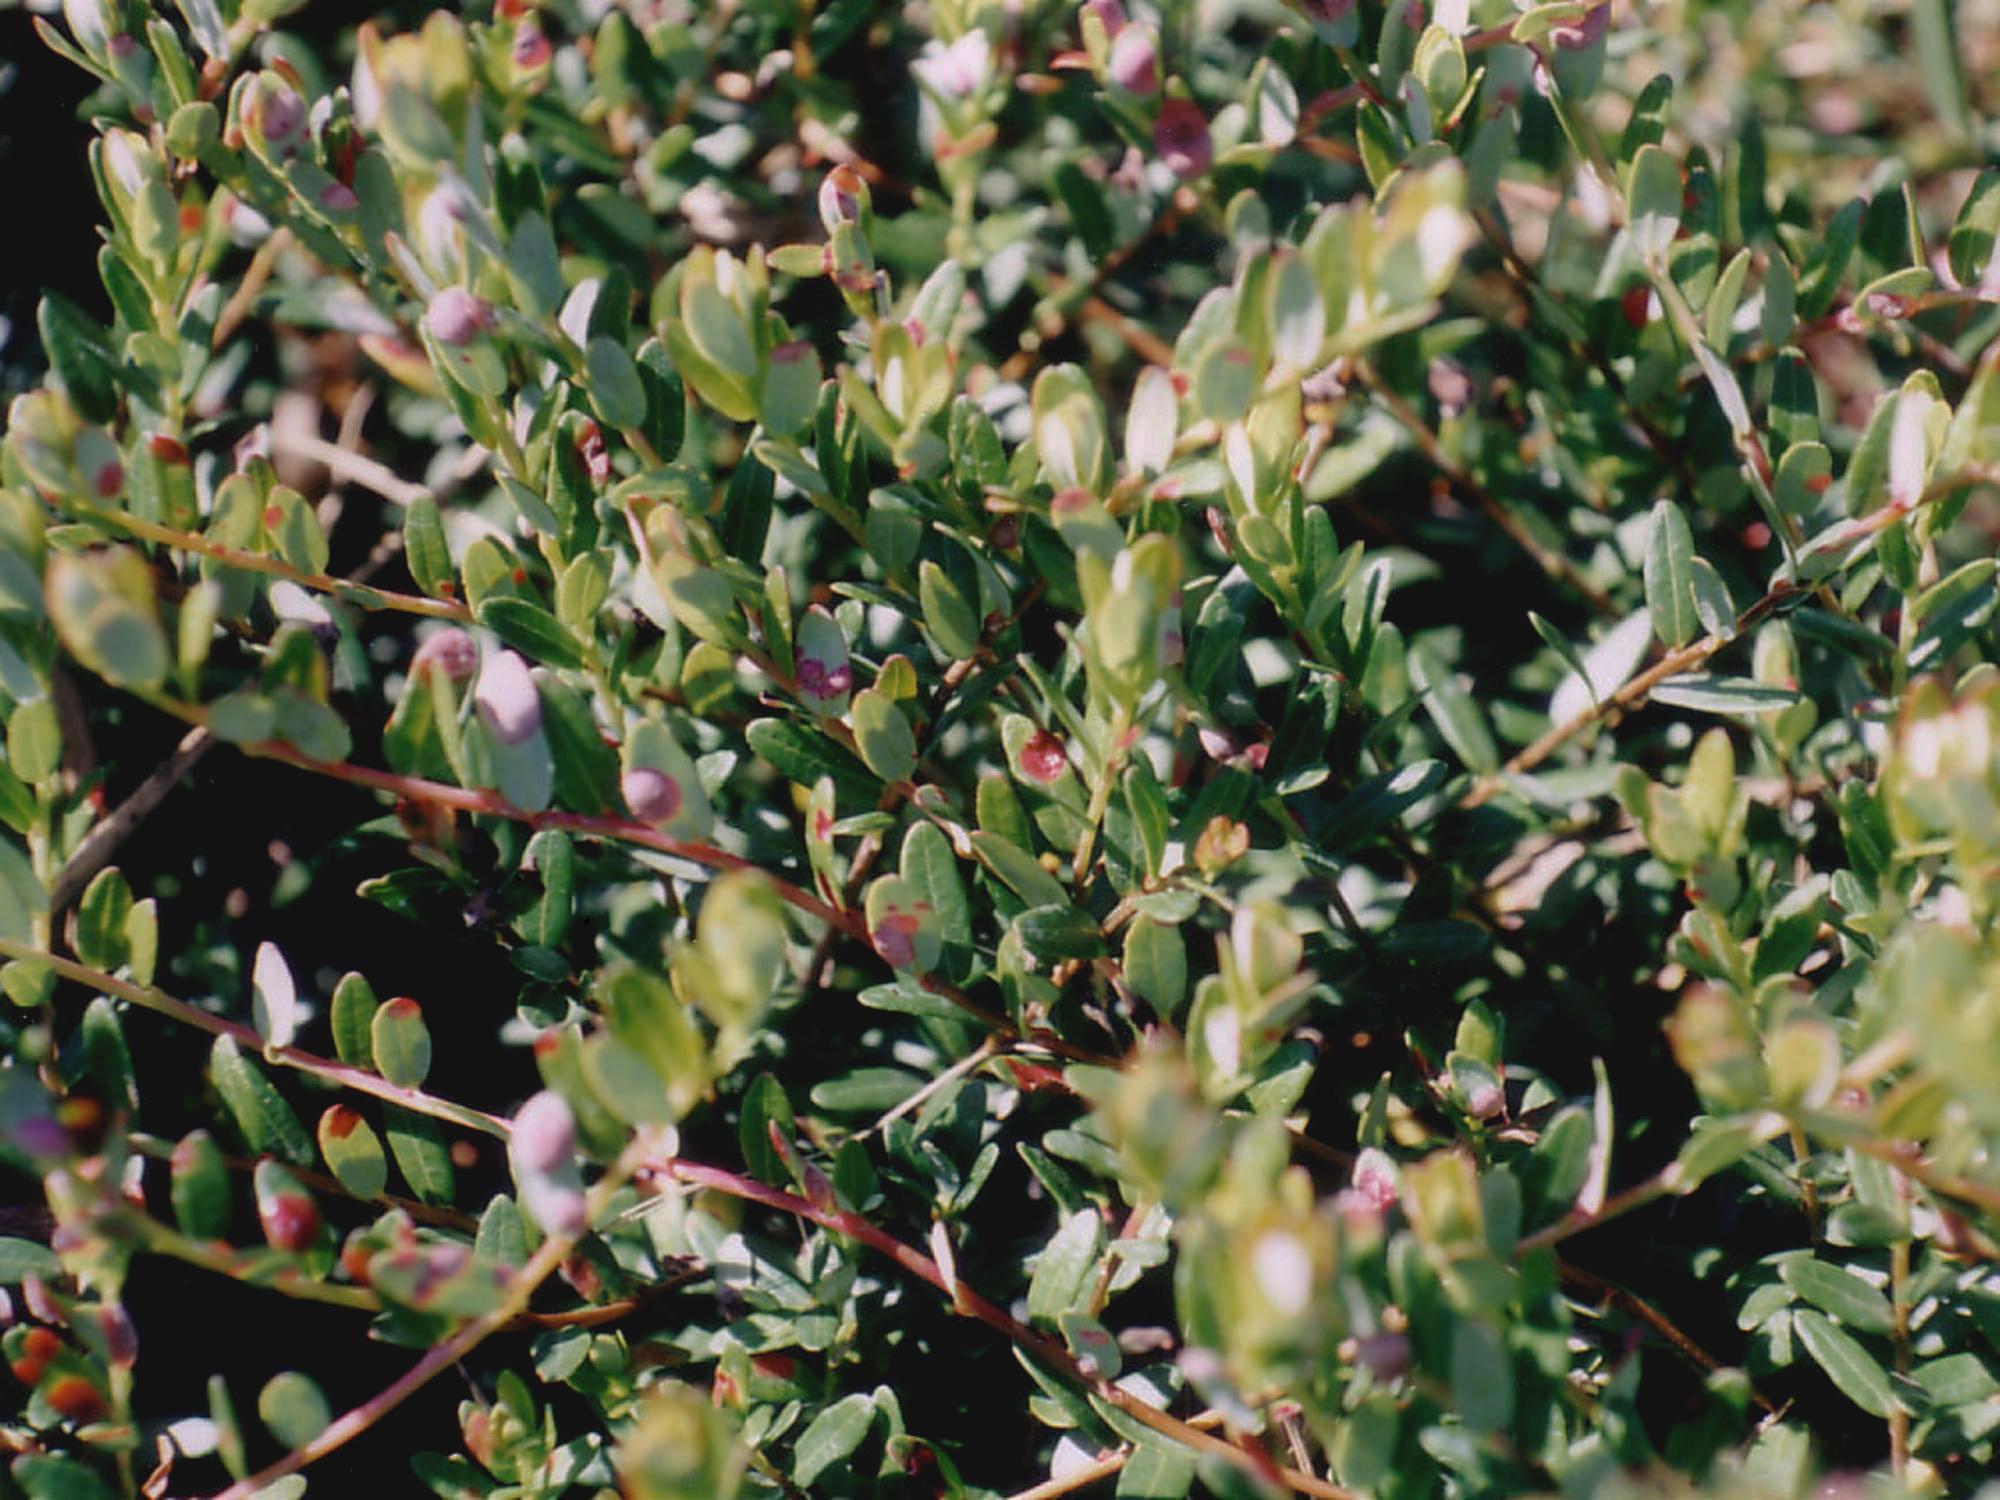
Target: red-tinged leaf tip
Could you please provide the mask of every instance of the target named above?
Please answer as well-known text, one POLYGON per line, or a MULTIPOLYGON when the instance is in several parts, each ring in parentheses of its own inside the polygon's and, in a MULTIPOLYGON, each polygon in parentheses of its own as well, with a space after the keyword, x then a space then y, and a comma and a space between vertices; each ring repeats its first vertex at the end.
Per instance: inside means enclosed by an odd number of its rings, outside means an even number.
POLYGON ((103 1420, 109 1412, 105 1396, 92 1381, 82 1375, 66 1375, 55 1380, 42 1395, 47 1404, 66 1420, 80 1426, 103 1420))
POLYGON ((262 1196, 258 1204, 259 1221, 267 1242, 272 1248, 296 1254, 310 1249, 317 1239, 321 1225, 319 1210, 311 1198, 300 1192, 282 1191, 262 1196))

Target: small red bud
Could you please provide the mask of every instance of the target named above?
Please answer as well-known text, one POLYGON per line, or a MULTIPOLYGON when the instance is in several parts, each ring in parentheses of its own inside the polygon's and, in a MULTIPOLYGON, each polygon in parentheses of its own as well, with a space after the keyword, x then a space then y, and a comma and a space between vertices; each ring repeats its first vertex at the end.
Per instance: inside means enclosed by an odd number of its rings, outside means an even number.
POLYGON ((108 1411, 104 1396, 90 1380, 80 1375, 68 1375, 55 1380, 45 1394, 47 1403, 65 1419, 79 1426, 103 1420, 108 1411))
POLYGON ((39 1383, 48 1363, 60 1352, 62 1345, 57 1335, 45 1328, 31 1328, 24 1341, 21 1355, 10 1364, 11 1371, 22 1384, 32 1387, 39 1383))
POLYGON ((524 72, 535 72, 548 65, 552 56, 552 47, 547 37, 536 24, 529 22, 518 27, 511 46, 511 60, 517 69, 524 72))
POLYGON ((358 1232, 342 1248, 339 1259, 340 1268, 356 1285, 366 1286, 370 1284, 369 1267, 373 1252, 358 1232))

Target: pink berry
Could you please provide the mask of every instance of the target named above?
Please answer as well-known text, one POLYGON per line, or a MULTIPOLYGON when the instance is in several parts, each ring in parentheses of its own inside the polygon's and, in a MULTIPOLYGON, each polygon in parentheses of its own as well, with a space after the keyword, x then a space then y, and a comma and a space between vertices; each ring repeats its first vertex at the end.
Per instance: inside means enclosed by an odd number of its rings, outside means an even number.
POLYGON ((526 742, 539 731, 541 720, 541 708, 538 691, 525 661, 516 653, 502 650, 489 657, 481 669, 475 692, 475 705, 483 724, 503 745, 514 746, 526 742))
POLYGON ((516 68, 525 72, 538 71, 550 62, 553 49, 547 37, 538 26, 530 22, 522 24, 516 31, 511 48, 511 59, 516 68))
POLYGON ((1158 88, 1158 60, 1156 39, 1150 26, 1132 25, 1120 31, 1110 48, 1108 71, 1112 81, 1120 88, 1135 95, 1152 95, 1158 88))
POLYGON ((1549 35, 1558 48, 1570 51, 1584 50, 1602 38, 1608 27, 1610 8, 1608 4, 1593 5, 1576 24, 1553 27, 1549 35))
POLYGON ((1167 166, 1184 181, 1198 178, 1207 172, 1212 162, 1213 146, 1207 122, 1199 109, 1187 100, 1171 99, 1162 105, 1154 130, 1155 149, 1167 166))
POLYGON ((660 824, 670 821, 680 810, 683 800, 679 785, 670 775, 649 767, 634 767, 624 773, 621 779, 621 791, 628 808, 637 820, 651 824, 660 824))
POLYGON ((411 673, 413 677, 427 667, 434 664, 442 668, 449 679, 456 682, 470 678, 478 665, 478 649, 472 637, 465 631, 456 627, 445 627, 426 637, 412 658, 411 673))
POLYGON ((488 327, 491 319, 491 307, 465 288, 448 287, 432 299, 425 316, 426 327, 439 342, 452 347, 461 347, 470 343, 488 327))
POLYGON ((521 1164, 535 1171, 547 1173, 556 1171, 571 1159, 574 1149, 574 1124, 570 1108, 559 1094, 545 1090, 528 1099, 515 1114, 511 1139, 514 1155, 521 1164))
POLYGON ((1046 730, 1038 730, 1023 746, 1019 757, 1023 773, 1031 779, 1046 785, 1057 781, 1067 768, 1066 751, 1060 738, 1046 730))

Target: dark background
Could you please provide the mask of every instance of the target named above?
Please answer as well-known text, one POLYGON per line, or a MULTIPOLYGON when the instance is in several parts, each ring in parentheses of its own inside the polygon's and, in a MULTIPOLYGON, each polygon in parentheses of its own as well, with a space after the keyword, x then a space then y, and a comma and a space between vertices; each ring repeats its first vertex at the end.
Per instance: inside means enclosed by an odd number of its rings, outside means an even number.
MULTIPOLYGON (((214 751, 117 857, 139 894, 160 897, 163 953, 224 965, 269 938, 285 950, 308 993, 327 993, 317 976, 361 968, 382 995, 416 995, 442 1038, 434 1082, 439 1093, 504 1113, 535 1086, 527 1057, 492 1041, 521 984, 491 943, 450 917, 415 925, 354 894, 357 882, 401 862, 382 843, 352 845, 349 834, 382 810, 377 798, 223 750, 214 751), (281 857, 312 871, 304 898, 276 903, 281 857)), ((170 1262, 148 1257, 135 1264, 128 1298, 143 1340, 137 1401, 141 1420, 159 1421, 205 1410, 204 1384, 214 1371, 226 1375, 256 1464, 278 1454, 254 1417, 257 1392, 272 1373, 298 1367, 317 1378, 337 1412, 367 1397, 408 1367, 416 1353, 360 1339, 357 1313, 288 1302, 170 1262)), ((79 117, 91 80, 42 48, 25 13, 0 10, 0 203, 7 204, 9 270, 0 289, 8 336, 0 352, 0 392, 10 395, 40 377, 33 318, 40 293, 57 289, 97 314, 107 309, 94 269, 99 211, 84 156, 92 131, 79 117)), ((1549 1035, 1587 1018, 1618 1082, 1621 1114, 1639 1127, 1614 1169, 1617 1182, 1633 1181, 1658 1163, 1664 1148, 1644 1139, 1646 1119, 1685 1120, 1689 1107, 1684 1079, 1660 1057, 1657 997, 1628 995, 1631 943, 1659 925, 1650 915, 1622 914, 1641 932, 1601 931, 1597 944, 1578 943, 1574 924, 1563 934, 1530 931, 1522 941, 1560 946, 1572 981, 1555 997, 1526 986, 1494 996, 1545 1067, 1573 1061, 1572 1087, 1588 1091, 1588 1051, 1576 1038, 1557 1044, 1549 1035)), ((1719 1239, 1786 1241, 1734 1183, 1722 1182, 1686 1203, 1658 1209, 1569 1247, 1575 1261, 1654 1297, 1701 1342, 1728 1360, 1741 1351, 1726 1297, 1691 1267, 1687 1248, 1719 1239)), ((911 1412, 913 1429, 965 1431, 946 1409, 988 1394, 988 1442, 1027 1455, 1047 1434, 1020 1426, 1020 1374, 994 1342, 939 1319, 900 1356, 899 1390, 937 1409, 911 1412), (942 1357, 952 1375, 941 1382, 922 1368, 942 1357)), ((353 1493, 356 1482, 385 1482, 391 1494, 415 1493, 408 1454, 455 1447, 454 1412, 475 1377, 457 1371, 434 1382, 368 1436, 311 1470, 316 1493, 353 1493)), ((212 1121, 199 1082, 207 1051, 200 1038, 143 1013, 126 1022, 144 1086, 185 1079, 181 1098, 146 1097, 144 1124, 166 1136, 212 1121)), ((179 726, 82 685, 104 746, 117 746, 107 799, 114 804, 179 738, 179 726)), ((1667 1356, 1646 1362, 1653 1414, 1665 1425, 1696 1404, 1697 1379, 1667 1356)), ((1418 982, 1374 1026, 1383 1054, 1326 1074, 1330 1090, 1396 1063, 1394 1015, 1437 998, 1418 982)), ((1468 602, 1464 579, 1401 597, 1405 628, 1463 617, 1468 602)), ((354 5, 321 4, 286 23, 322 44, 369 13, 354 5)), ((490 1141, 478 1165, 461 1174, 460 1204, 477 1205, 504 1180, 490 1141)), ((529 1364, 525 1340, 510 1337, 480 1355, 481 1371, 529 1364)), ((176 1491, 219 1487, 222 1471, 212 1461, 182 1469, 176 1491)), ((239 1195, 235 1237, 246 1244, 257 1234, 246 1181, 239 1195)), ((985 1206, 1019 1203, 1026 1184, 1009 1178, 990 1187, 985 1206)), ((39 1201, 39 1184, 20 1179, 0 1185, 12 1206, 39 1201)), ((1825 1400, 1821 1388, 1768 1381, 1773 1394, 1825 1400)), ((1843 1428, 1818 1423, 1832 1450, 1842 1447, 1843 1428)), ((66 1022, 84 997, 72 989, 62 999, 66 1022)), ((338 1230, 357 1221, 329 1204, 338 1230)), ((215 987, 182 975, 187 993, 215 987)))
MULTIPOLYGON (((357 848, 340 841, 383 809, 374 796, 217 749, 116 854, 136 893, 159 898, 162 954, 246 965, 260 940, 279 943, 308 994, 326 995, 314 976, 363 969, 380 994, 419 996, 437 1028, 458 1016, 457 1035, 490 1039, 481 1056, 440 1045, 434 1086, 463 1101, 506 1113, 536 1085, 526 1054, 490 1045, 520 986, 491 943, 444 924, 418 927, 355 895, 356 884, 395 862, 381 842, 357 848), (300 898, 273 905, 280 868, 275 855, 310 867, 311 882, 300 898)), ((144 1256, 134 1262, 127 1300, 142 1337, 135 1410, 143 1423, 205 1412, 209 1374, 226 1375, 254 1466, 280 1453, 254 1416, 258 1391, 271 1374, 296 1367, 318 1379, 336 1413, 368 1397, 412 1364, 418 1353, 362 1339, 358 1313, 288 1301, 170 1261, 144 1256)), ((0 203, 8 204, 7 267, 0 299, 8 331, 0 355, 0 391, 9 396, 38 382, 46 365, 36 342, 35 308, 44 290, 60 291, 100 317, 110 310, 95 269, 100 213, 85 154, 93 132, 82 115, 94 80, 46 50, 23 11, 0 10, 0 203)), ((456 1448, 456 1405, 470 1393, 466 1377, 447 1373, 362 1440, 310 1471, 315 1493, 354 1493, 357 1481, 383 1481, 395 1495, 419 1489, 406 1464, 413 1450, 456 1448)), ((213 1121, 200 1094, 207 1041, 163 1019, 136 1011, 126 1018, 128 1041, 140 1060, 144 1128, 167 1137, 213 1121), (180 1097, 160 1097, 173 1079, 188 1081, 180 1097)), ((104 794, 112 806, 178 741, 182 726, 80 683, 111 775, 104 794)), ((505 1180, 492 1140, 479 1137, 480 1163, 460 1173, 461 1201, 478 1205, 505 1180)), ((227 1477, 212 1459, 176 1470, 175 1493, 218 1489, 227 1477)), ((235 1241, 254 1245, 259 1234, 246 1178, 238 1183, 235 1241)), ((363 18, 358 6, 319 6, 322 33, 363 18)), ((0 1186, 11 1205, 40 1203, 39 1183, 17 1178, 0 1186)), ((331 1095, 309 1097, 284 1080, 309 1128, 331 1095)), ((525 1339, 503 1338, 494 1348, 509 1364, 527 1365, 525 1339)), ((362 1217, 331 1202, 322 1206, 339 1234, 362 1217)), ((86 996, 68 988, 57 1003, 69 1022, 86 996)), ((164 1167, 150 1169, 163 1211, 164 1167)), ((176 975, 163 967, 161 985, 175 989, 176 975)), ((211 988, 183 979, 184 992, 211 988)))

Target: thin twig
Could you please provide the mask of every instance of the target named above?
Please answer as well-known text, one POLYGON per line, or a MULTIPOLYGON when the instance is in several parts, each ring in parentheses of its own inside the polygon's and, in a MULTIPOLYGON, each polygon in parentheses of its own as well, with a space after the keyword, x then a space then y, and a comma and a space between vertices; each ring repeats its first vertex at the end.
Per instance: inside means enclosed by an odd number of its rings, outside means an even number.
MULTIPOLYGON (((500 817, 539 829, 553 829, 645 847, 716 870, 752 870, 762 875, 783 902, 866 943, 870 941, 865 914, 837 909, 816 895, 767 871, 758 862, 705 843, 675 838, 648 825, 624 818, 551 809, 533 812, 512 806, 494 790, 465 788, 345 762, 320 761, 281 741, 236 742, 241 753, 273 760, 393 796, 473 814, 500 817)), ((1113 1064, 1114 1060, 1045 1032, 1025 1033, 1007 1018, 980 1005, 958 987, 932 973, 911 976, 927 991, 948 1001, 980 1025, 1006 1039, 1078 1061, 1113 1064)), ((145 701, 189 723, 206 724, 204 708, 151 694, 145 701)))
POLYGON ((999 368, 1001 380, 1020 381, 1034 368, 1036 350, 1062 334, 1070 317, 1063 304, 1078 306, 1097 296, 1112 277, 1155 238, 1172 232, 1199 202, 1191 187, 1182 185, 1165 206, 1134 239, 1112 251, 1096 266, 1089 281, 1080 285, 1059 282, 1048 300, 1053 303, 1044 319, 1022 334, 1019 347, 999 368))
POLYGON ((433 1096, 418 1089, 397 1085, 374 1073, 289 1046, 270 1047, 253 1028, 214 1015, 153 986, 139 984, 12 939, 0 938, 0 956, 45 965, 65 979, 167 1016, 218 1037, 229 1037, 245 1050, 272 1063, 297 1069, 335 1084, 468 1129, 507 1139, 511 1128, 508 1122, 488 1113, 433 1096))
POLYGON ((273 438, 274 446, 295 456, 320 463, 337 479, 355 484, 405 508, 418 499, 433 494, 428 486, 404 479, 384 464, 312 434, 289 434, 273 438))
POLYGON ((224 544, 200 534, 178 529, 125 512, 68 502, 70 509, 131 535, 178 550, 198 554, 232 566, 286 580, 315 591, 333 595, 364 609, 397 611, 434 618, 471 621, 471 611, 460 602, 406 594, 359 584, 325 573, 300 569, 277 557, 224 544))
MULTIPOLYGON (((1573 355, 1593 365, 1659 459, 1676 472, 1687 494, 1694 494, 1696 478, 1684 453, 1641 408, 1630 402, 1624 380, 1602 348, 1594 340, 1573 338, 1558 327, 1557 333, 1568 344, 1573 355)), ((1532 310, 1536 297, 1556 300, 1542 284, 1536 270, 1525 261, 1508 233, 1488 209, 1475 210, 1473 218, 1498 255, 1503 266, 1532 310)))
MULTIPOLYGON (((226 1488, 215 1500, 247 1500, 282 1478, 312 1464, 363 1434, 441 1371, 458 1362, 491 1335, 507 1327, 524 1310, 541 1283, 565 1261, 577 1237, 552 1233, 512 1279, 499 1304, 432 1348, 398 1380, 329 1424, 319 1435, 257 1473, 226 1488)), ((595 1220, 654 1143, 649 1134, 637 1136, 603 1177, 591 1189, 586 1202, 585 1223, 595 1220)))
MULTIPOLYGON (((1728 634, 1711 634, 1666 654, 1660 661, 1561 724, 1555 726, 1510 759, 1498 774, 1478 780, 1461 801, 1461 808, 1477 808, 1505 788, 1506 778, 1532 770, 1563 744, 1600 721, 1611 722, 1642 705, 1654 689, 1667 678, 1695 670, 1803 590, 1785 580, 1741 613, 1728 634)), ((1816 542, 1815 550, 1855 545, 1922 507, 1972 485, 2000 480, 1992 468, 1977 465, 1934 482, 1910 505, 1891 503, 1844 526, 1838 539, 1816 542)))
MULTIPOLYGON (((1654 1306, 1627 1289, 1563 1260, 1558 1263, 1558 1273, 1562 1281, 1618 1307, 1650 1328, 1693 1364, 1708 1374, 1724 1367, 1724 1363, 1683 1331, 1654 1306)), ((1776 1405, 1753 1386, 1750 1398, 1765 1411, 1776 1411, 1776 1405)))
MULTIPOLYGON (((476 1232, 478 1220, 473 1216, 450 1206, 436 1205, 384 1192, 370 1197, 355 1194, 330 1174, 287 1163, 287 1171, 315 1193, 345 1198, 377 1208, 401 1211, 416 1222, 469 1234, 476 1232)), ((135 1151, 158 1160, 171 1160, 176 1143, 144 1132, 133 1131, 127 1134, 127 1142, 135 1151)), ((254 1159, 224 1153, 221 1160, 232 1170, 247 1173, 253 1172, 257 1164, 254 1159)))
POLYGON ((1135 1450, 1125 1446, 1078 1467, 1063 1476, 1052 1478, 1013 1495, 1007 1500, 1054 1500, 1116 1475, 1127 1465, 1135 1450))
POLYGON ((120 846, 215 743, 208 730, 198 727, 189 730, 173 751, 116 808, 94 826, 69 859, 49 895, 51 913, 59 913, 68 908, 120 846))
POLYGON ((256 298, 271 275, 278 257, 292 243, 292 233, 287 227, 279 226, 273 230, 255 252, 242 280, 226 302, 215 323, 211 338, 211 350, 219 350, 227 343, 250 312, 256 298))
POLYGON ((857 1138, 861 1139, 884 1130, 892 1122, 918 1108, 944 1088, 1001 1053, 998 1037, 988 1035, 975 1050, 952 1064, 942 1072, 887 1111, 857 1138))
POLYGON ((1118 1409, 1128 1417, 1196 1451, 1213 1454, 1258 1477, 1274 1478, 1295 1492, 1330 1500, 1360 1500, 1353 1492, 1293 1469, 1280 1467, 1150 1405, 1108 1381, 1086 1372, 1063 1345, 1025 1326, 954 1275, 947 1275, 934 1260, 891 1236, 861 1216, 828 1204, 823 1206, 730 1171, 674 1157, 651 1160, 647 1169, 655 1178, 669 1178, 781 1211, 862 1242, 911 1274, 946 1293, 956 1311, 994 1328, 1040 1365, 1118 1409))
POLYGON ((293 1266, 263 1267, 245 1263, 237 1251, 199 1241, 135 1211, 118 1217, 114 1227, 134 1233, 150 1252, 299 1300, 366 1311, 379 1311, 381 1300, 371 1289, 322 1281, 293 1266))
POLYGON ((1425 457, 1453 488, 1470 498, 1476 507, 1541 568, 1551 580, 1565 585, 1583 597, 1597 614, 1611 615, 1618 611, 1605 591, 1583 577, 1566 556, 1542 543, 1472 474, 1447 453, 1438 437, 1421 416, 1364 362, 1356 361, 1354 366, 1357 377, 1409 433, 1425 457))

